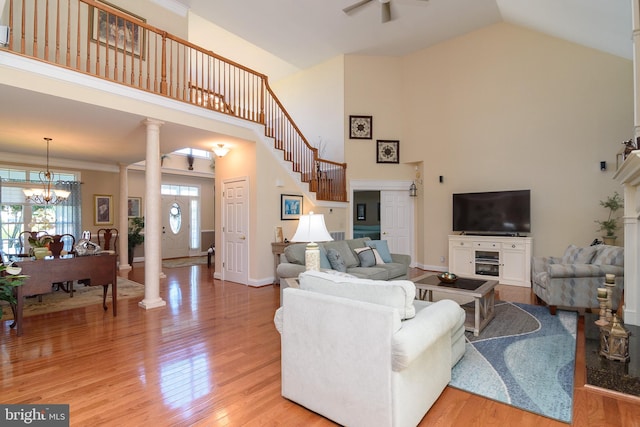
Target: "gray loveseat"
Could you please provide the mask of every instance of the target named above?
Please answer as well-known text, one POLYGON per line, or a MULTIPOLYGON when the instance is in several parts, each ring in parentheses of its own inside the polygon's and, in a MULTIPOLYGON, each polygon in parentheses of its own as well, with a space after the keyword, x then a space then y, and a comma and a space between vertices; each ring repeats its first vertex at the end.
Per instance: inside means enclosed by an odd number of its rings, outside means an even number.
MULTIPOLYGON (((345 272, 356 277, 378 280, 406 279, 411 259, 410 255, 385 253, 384 246, 378 247, 382 241, 373 241, 369 237, 355 239, 334 241, 319 243, 321 250, 321 269, 333 269, 326 254, 332 249, 339 253, 345 265, 345 272), (364 248, 368 245, 375 246, 381 256, 388 256, 384 263, 378 263, 367 268, 361 265, 358 249, 364 248)), ((297 243, 288 246, 281 256, 280 263, 277 268, 277 275, 280 280, 281 292, 287 285, 284 279, 291 278, 297 278, 299 274, 305 271, 305 255, 306 243, 297 243)))

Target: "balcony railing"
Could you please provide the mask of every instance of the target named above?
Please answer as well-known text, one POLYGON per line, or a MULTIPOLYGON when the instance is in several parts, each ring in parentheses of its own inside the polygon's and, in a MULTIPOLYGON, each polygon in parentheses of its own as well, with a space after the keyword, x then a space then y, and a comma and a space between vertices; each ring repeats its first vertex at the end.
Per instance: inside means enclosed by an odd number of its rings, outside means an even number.
POLYGON ((285 160, 292 162, 293 170, 300 173, 302 181, 309 183, 309 190, 316 193, 317 200, 346 201, 346 164, 320 159, 316 148, 311 146, 271 89, 266 76, 147 24, 143 19, 93 0, 9 0, 9 51, 90 75, 264 125, 266 136, 274 139, 275 148, 283 151, 285 160))

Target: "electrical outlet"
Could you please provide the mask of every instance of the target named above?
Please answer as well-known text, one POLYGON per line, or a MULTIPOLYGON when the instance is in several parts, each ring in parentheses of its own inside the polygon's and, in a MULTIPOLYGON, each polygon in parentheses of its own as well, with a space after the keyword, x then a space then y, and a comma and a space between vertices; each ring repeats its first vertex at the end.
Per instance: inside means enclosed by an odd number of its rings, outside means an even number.
POLYGON ((443 263, 445 262, 445 257, 443 256, 440 257, 440 262, 443 263))

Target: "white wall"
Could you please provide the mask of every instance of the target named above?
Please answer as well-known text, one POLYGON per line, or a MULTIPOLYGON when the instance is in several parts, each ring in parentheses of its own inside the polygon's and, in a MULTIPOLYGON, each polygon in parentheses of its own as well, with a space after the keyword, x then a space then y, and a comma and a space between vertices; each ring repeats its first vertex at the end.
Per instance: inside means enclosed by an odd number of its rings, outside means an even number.
POLYGON ((321 158, 338 162, 344 162, 344 95, 345 91, 344 72, 344 56, 339 56, 316 66, 280 80, 273 85, 274 91, 310 144, 316 148, 323 147, 321 158))
POLYGON ((193 13, 189 12, 188 16, 189 20, 188 39, 191 43, 212 51, 219 55, 250 68, 259 73, 268 75, 272 82, 298 71, 299 69, 264 50, 204 19, 193 13))

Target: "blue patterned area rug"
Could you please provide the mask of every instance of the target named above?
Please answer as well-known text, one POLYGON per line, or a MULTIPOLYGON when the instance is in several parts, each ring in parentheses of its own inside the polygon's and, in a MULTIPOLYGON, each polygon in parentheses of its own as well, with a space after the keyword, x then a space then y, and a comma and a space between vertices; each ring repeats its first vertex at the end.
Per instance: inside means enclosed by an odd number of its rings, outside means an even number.
POLYGON ((547 307, 504 302, 496 302, 496 316, 476 338, 468 331, 465 355, 452 371, 451 386, 563 422, 571 423, 572 415, 577 325, 577 313, 559 310, 555 316, 550 315, 547 307))

